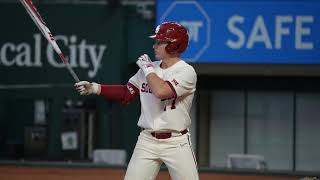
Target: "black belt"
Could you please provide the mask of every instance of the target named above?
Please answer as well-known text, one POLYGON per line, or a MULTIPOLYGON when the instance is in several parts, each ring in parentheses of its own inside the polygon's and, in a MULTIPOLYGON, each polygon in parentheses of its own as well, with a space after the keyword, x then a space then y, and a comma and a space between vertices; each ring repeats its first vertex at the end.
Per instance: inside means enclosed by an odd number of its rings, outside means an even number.
MULTIPOLYGON (((172 132, 151 132, 150 134, 154 137, 158 139, 167 139, 172 137, 172 132)), ((188 129, 183 129, 185 130, 180 131, 181 135, 183 135, 187 133, 188 133, 188 129)), ((143 128, 142 128, 143 130, 145 129, 143 128)))

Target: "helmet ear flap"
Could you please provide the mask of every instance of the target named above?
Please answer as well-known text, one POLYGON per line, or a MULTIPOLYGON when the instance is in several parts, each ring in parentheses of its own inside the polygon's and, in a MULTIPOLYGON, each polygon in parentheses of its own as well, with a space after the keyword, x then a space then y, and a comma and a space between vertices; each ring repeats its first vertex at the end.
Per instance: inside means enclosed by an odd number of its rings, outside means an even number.
POLYGON ((171 54, 178 51, 180 46, 180 43, 176 42, 170 42, 172 43, 169 42, 167 46, 165 48, 168 53, 171 54))

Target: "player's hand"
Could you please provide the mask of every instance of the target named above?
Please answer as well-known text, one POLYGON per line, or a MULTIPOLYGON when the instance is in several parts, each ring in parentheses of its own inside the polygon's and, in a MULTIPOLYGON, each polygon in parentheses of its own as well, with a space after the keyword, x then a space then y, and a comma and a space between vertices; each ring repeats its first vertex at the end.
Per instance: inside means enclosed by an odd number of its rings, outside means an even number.
POLYGON ((136 63, 144 73, 145 75, 146 76, 151 73, 154 73, 155 72, 154 67, 154 66, 151 60, 147 54, 142 54, 144 55, 140 56, 136 62, 136 63))
POLYGON ((81 81, 79 82, 74 84, 74 85, 76 89, 80 94, 81 95, 99 94, 100 94, 100 88, 101 90, 100 84, 98 84, 93 82, 91 83, 87 81, 81 81))

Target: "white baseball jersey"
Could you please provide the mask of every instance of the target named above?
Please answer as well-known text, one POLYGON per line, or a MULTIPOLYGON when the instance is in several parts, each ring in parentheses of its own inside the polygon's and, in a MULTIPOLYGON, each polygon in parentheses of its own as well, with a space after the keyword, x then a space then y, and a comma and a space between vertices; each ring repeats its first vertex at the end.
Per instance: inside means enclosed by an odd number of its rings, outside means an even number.
POLYGON ((139 89, 140 98, 141 104, 141 114, 138 122, 138 126, 156 131, 161 130, 172 130, 181 131, 189 127, 191 123, 190 115, 190 111, 196 87, 197 76, 194 68, 182 60, 180 60, 175 64, 169 67, 170 68, 163 69, 160 67, 161 61, 153 62, 155 69, 156 74, 163 80, 168 82, 175 95, 173 98, 164 100, 159 99, 152 94, 151 90, 148 85, 146 78, 143 71, 139 70, 134 76, 130 78, 129 83, 130 83, 139 89))

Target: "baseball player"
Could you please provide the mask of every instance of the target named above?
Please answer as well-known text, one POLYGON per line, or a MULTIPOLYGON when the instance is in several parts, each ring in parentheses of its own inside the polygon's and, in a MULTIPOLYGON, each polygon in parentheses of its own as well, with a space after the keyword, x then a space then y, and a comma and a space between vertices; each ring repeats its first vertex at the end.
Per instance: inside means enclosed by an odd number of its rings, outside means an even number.
POLYGON ((162 163, 166 165, 173 180, 198 180, 197 163, 192 148, 190 140, 189 128, 191 124, 190 113, 192 102, 196 88, 197 75, 194 69, 180 58, 180 54, 185 51, 188 45, 188 34, 186 28, 175 22, 164 22, 157 27, 154 35, 150 36, 155 42, 153 46, 156 58, 160 60, 152 62, 147 54, 140 56, 136 63, 140 68, 135 75, 131 77, 126 85, 106 85, 82 81, 74 85, 81 95, 96 94, 121 103, 126 105, 132 101, 138 96, 140 96, 141 106, 141 114, 137 125, 142 128, 139 136, 124 179, 127 180, 152 180, 156 178, 162 163))

